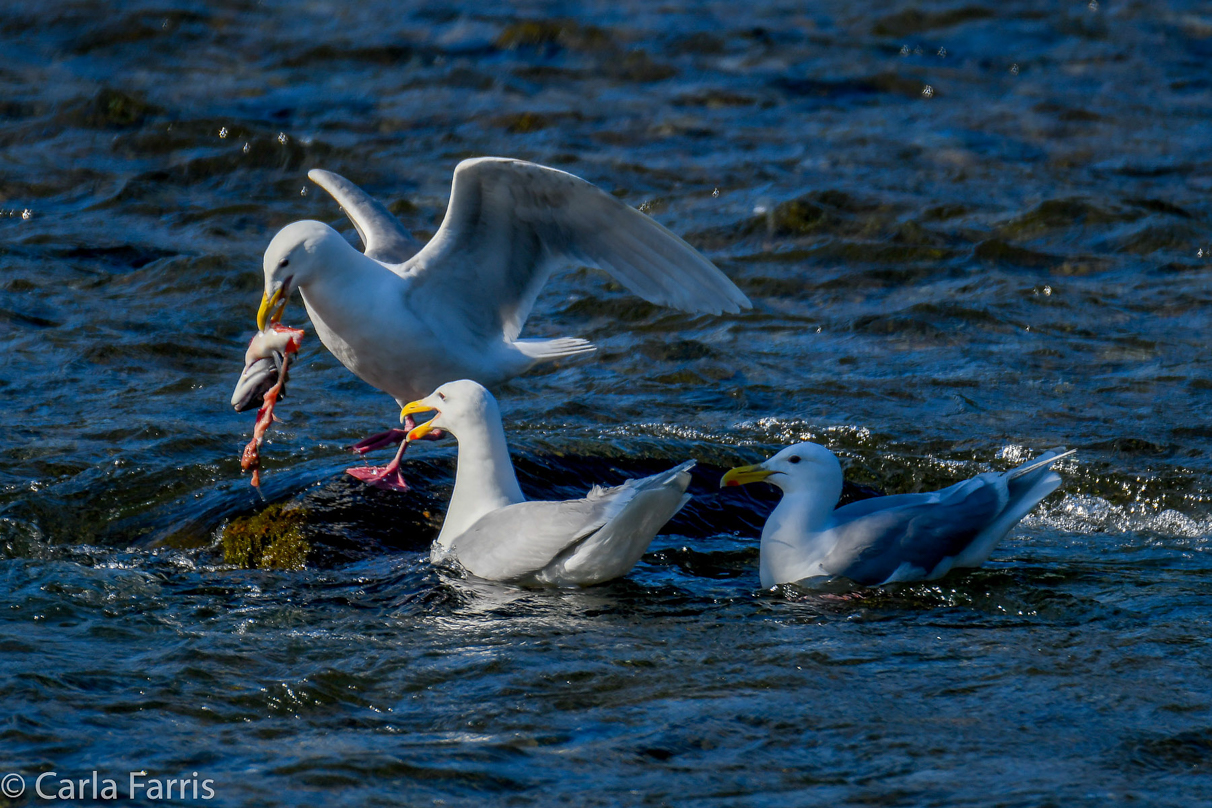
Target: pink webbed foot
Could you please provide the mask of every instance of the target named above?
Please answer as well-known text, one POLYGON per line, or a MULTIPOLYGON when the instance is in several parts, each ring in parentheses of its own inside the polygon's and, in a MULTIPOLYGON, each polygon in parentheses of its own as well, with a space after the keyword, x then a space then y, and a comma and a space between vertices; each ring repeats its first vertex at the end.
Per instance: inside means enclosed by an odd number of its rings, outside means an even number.
MULTIPOLYGON (((400 446, 391 462, 386 466, 381 468, 371 467, 354 467, 346 470, 348 474, 366 483, 383 489, 403 492, 408 490, 408 486, 400 471, 401 458, 408 445, 408 441, 401 439, 400 446)), ((397 432, 404 430, 391 430, 397 432)))
POLYGON ((398 468, 390 471, 386 468, 366 466, 362 467, 354 467, 346 469, 346 473, 368 484, 381 489, 402 492, 406 492, 409 488, 398 468))

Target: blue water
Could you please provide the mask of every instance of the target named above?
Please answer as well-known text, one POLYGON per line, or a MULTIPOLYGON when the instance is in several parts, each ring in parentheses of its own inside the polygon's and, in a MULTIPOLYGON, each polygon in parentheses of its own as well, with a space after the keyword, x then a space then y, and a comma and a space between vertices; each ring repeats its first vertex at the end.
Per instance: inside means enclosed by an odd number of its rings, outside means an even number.
POLYGON ((1192 806, 1212 797, 1212 481, 1212 362, 1206 349, 1212 273, 1212 13, 1201 3, 529 3, 491 12, 474 3, 8 2, 0 19, 0 401, 0 774, 21 774, 31 806, 38 773, 115 779, 126 796, 128 776, 210 779, 218 805, 787 805, 1192 806), (263 248, 281 225, 316 217, 357 238, 333 201, 305 179, 314 166, 340 172, 385 201, 422 240, 441 222, 454 164, 471 155, 513 155, 572 171, 640 208, 705 251, 756 303, 741 316, 691 316, 647 305, 595 271, 571 269, 545 287, 525 334, 586 337, 601 346, 595 357, 533 372, 498 390, 524 491, 559 498, 696 457, 695 498, 627 579, 583 591, 536 592, 466 580, 425 562, 452 481, 453 444, 411 448, 406 496, 369 489, 343 474, 347 444, 395 422, 394 402, 351 376, 320 345, 296 302, 286 320, 309 331, 265 456, 264 500, 251 490, 237 463, 253 422, 227 405, 255 319, 263 248), (932 489, 1062 444, 1079 448, 1062 487, 1016 529, 984 569, 917 586, 760 590, 756 539, 775 494, 762 488, 718 492, 719 472, 810 437, 840 453, 850 482, 889 493, 932 489), (222 530, 272 501, 304 509, 308 559, 303 571, 242 570, 223 564, 222 530))

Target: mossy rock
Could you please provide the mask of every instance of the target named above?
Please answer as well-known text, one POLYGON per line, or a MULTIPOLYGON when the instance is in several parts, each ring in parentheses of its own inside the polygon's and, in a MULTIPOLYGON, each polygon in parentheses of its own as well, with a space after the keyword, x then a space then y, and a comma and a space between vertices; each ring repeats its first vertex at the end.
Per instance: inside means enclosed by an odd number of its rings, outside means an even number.
POLYGON ((299 570, 305 567, 310 546, 304 537, 303 528, 307 521, 307 511, 301 507, 290 508, 278 502, 253 515, 235 518, 225 526, 222 536, 224 563, 243 568, 299 570))

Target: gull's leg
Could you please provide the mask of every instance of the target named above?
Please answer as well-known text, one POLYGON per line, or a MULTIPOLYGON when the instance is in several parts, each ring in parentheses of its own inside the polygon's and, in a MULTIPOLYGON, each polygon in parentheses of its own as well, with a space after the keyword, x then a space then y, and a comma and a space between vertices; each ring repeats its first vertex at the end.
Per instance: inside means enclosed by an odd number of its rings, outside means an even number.
MULTIPOLYGON (((402 457, 408 446, 407 435, 416 425, 411 415, 405 417, 404 429, 392 429, 365 439, 349 448, 361 454, 398 442, 400 445, 392 461, 385 467, 355 467, 345 470, 348 474, 368 484, 381 488, 403 492, 409 489, 399 469, 402 457)), ((428 440, 443 437, 442 430, 434 430, 421 438, 428 440)))
POLYGON ((350 450, 361 455, 403 441, 408 433, 407 429, 392 428, 387 431, 370 436, 350 446, 350 450))

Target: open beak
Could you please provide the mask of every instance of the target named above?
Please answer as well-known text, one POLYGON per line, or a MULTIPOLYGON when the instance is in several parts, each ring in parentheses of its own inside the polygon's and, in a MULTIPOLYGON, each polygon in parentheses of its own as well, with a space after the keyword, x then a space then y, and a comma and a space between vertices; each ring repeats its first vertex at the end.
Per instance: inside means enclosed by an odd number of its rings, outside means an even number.
POLYGON ((284 283, 270 295, 264 293, 257 316, 258 330, 264 331, 269 323, 276 323, 280 321, 287 303, 288 291, 288 286, 284 283))
POLYGON ((423 412, 433 411, 436 413, 433 419, 417 426, 408 433, 407 438, 408 441, 417 440, 430 432, 434 429, 433 422, 440 413, 432 406, 428 404, 423 400, 418 400, 406 404, 402 409, 400 415, 401 422, 404 421, 405 416, 423 412))
POLYGON ((766 469, 761 464, 733 468, 724 474, 720 482, 720 487, 732 487, 750 483, 763 481, 776 472, 766 469))

